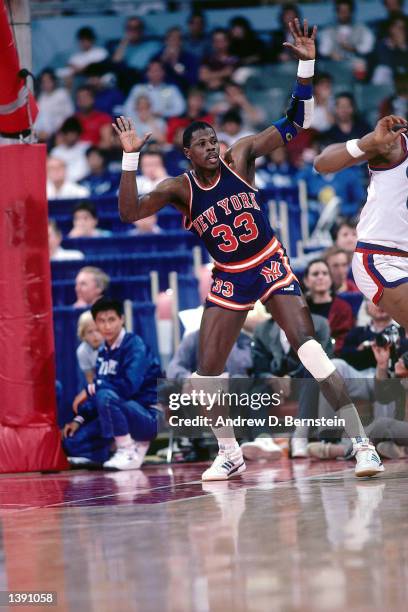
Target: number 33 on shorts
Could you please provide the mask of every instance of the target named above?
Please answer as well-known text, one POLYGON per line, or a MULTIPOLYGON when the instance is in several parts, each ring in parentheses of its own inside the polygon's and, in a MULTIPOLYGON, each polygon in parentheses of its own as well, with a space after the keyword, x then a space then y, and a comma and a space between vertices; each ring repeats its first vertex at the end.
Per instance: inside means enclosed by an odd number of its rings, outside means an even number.
POLYGON ((227 298, 233 296, 234 292, 234 287, 232 282, 228 281, 224 281, 221 279, 215 277, 214 282, 211 291, 214 293, 220 294, 227 298))

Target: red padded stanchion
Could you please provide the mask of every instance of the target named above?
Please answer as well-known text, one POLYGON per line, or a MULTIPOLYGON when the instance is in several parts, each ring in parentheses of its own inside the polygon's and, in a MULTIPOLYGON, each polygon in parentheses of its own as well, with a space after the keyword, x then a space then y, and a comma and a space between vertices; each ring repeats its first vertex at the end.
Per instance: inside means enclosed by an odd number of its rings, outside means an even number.
POLYGON ((45 166, 46 150, 44 145, 14 145, 0 147, 0 339, 0 472, 13 472, 64 469, 67 465, 60 445, 60 435, 56 423, 55 371, 47 226, 47 204, 45 190, 45 166))

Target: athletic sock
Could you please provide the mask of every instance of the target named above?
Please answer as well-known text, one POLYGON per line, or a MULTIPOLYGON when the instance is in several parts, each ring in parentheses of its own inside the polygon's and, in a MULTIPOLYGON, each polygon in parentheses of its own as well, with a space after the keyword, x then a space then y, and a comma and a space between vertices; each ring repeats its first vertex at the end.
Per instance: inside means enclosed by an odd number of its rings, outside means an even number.
POLYGON ((115 436, 115 440, 117 448, 127 448, 133 446, 134 442, 130 434, 126 434, 126 435, 119 436, 115 436))

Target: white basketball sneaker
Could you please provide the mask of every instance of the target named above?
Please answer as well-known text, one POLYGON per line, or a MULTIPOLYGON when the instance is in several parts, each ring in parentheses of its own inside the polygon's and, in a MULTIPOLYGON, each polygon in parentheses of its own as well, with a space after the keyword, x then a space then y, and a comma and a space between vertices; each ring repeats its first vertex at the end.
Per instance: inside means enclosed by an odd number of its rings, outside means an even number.
POLYGON ((252 460, 275 460, 281 458, 283 453, 282 448, 269 437, 259 437, 251 442, 246 442, 241 445, 241 450, 245 459, 252 460))
POLYGON ((374 476, 384 471, 384 467, 378 454, 374 446, 370 444, 368 438, 356 438, 353 442, 353 453, 356 459, 355 474, 358 477, 365 477, 374 476))
POLYGON ((133 445, 126 447, 119 447, 111 458, 107 461, 103 463, 103 468, 109 470, 128 470, 139 469, 143 462, 144 455, 139 454, 135 443, 133 445))
POLYGON ((214 460, 212 465, 202 474, 202 481, 209 481, 226 480, 233 476, 237 476, 245 471, 246 467, 241 449, 237 446, 231 450, 220 447, 219 453, 214 460))
POLYGON ((296 437, 295 436, 291 438, 291 443, 290 447, 291 451, 291 458, 308 458, 308 439, 304 438, 296 437))

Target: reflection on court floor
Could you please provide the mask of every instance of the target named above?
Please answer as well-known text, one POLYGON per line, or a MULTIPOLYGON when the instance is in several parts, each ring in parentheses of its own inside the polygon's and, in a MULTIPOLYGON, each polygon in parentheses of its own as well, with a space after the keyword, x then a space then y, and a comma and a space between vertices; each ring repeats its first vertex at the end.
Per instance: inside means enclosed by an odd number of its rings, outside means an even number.
POLYGON ((203 465, 148 466, 142 471, 111 473, 78 471, 56 474, 27 474, 0 477, 0 590, 58 591, 58 610, 81 610, 161 612, 287 611, 300 612, 402 610, 406 608, 408 581, 407 548, 408 467, 405 462, 388 462, 386 475, 370 480, 356 480, 352 463, 336 461, 320 462, 282 460, 269 464, 251 464, 243 477, 225 482, 200 482, 203 465))

